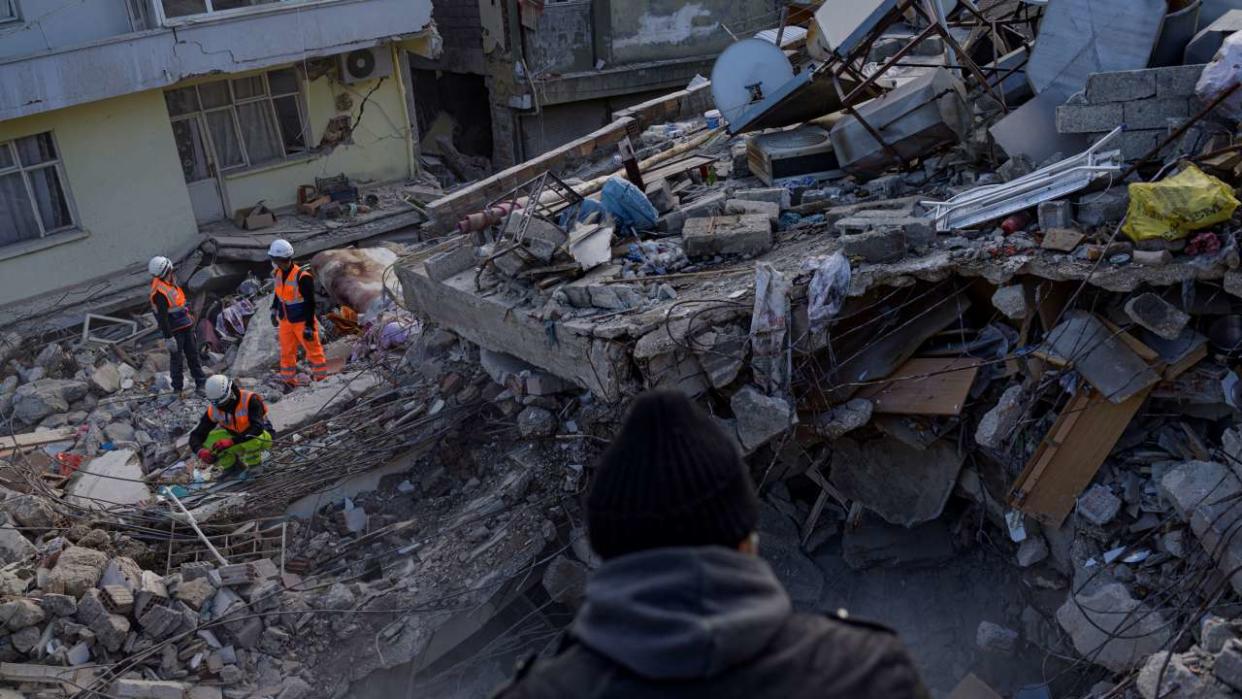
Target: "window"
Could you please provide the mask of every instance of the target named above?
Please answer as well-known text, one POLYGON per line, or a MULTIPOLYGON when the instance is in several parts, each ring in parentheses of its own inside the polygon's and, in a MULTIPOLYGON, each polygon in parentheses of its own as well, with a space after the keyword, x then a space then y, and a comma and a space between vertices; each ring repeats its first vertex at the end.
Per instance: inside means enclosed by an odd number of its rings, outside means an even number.
POLYGON ((218 81, 167 91, 165 96, 186 180, 192 182, 210 176, 209 158, 220 171, 239 169, 288 158, 308 151, 307 127, 297 74, 292 67, 247 77, 218 81))
POLYGON ((281 2, 287 3, 295 0, 161 0, 164 17, 170 19, 215 13, 281 2))
POLYGON ((17 5, 17 0, 0 0, 0 23, 15 21, 19 20, 20 16, 17 5))
POLYGON ((67 194, 64 188, 59 155, 50 132, 0 143, 0 247, 43 236, 74 227, 67 194))

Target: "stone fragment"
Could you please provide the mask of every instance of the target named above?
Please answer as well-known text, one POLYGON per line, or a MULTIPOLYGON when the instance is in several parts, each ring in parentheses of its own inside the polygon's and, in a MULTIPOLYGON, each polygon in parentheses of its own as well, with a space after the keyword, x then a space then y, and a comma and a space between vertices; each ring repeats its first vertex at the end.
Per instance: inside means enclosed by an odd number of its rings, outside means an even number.
POLYGON ((12 520, 22 527, 41 530, 51 528, 55 522, 55 512, 45 499, 36 495, 22 494, 7 499, 0 503, 0 509, 8 513, 12 520))
POLYGON ((13 648, 22 653, 30 654, 38 644, 42 634, 40 629, 34 626, 30 626, 22 629, 11 634, 8 639, 13 648))
POLYGON ((148 680, 120 678, 114 682, 111 693, 115 696, 137 699, 184 699, 188 686, 184 683, 172 681, 148 680))
POLYGON ((535 406, 528 406, 518 414, 517 421, 519 433, 526 438, 550 437, 556 433, 559 424, 554 414, 549 410, 535 406))
POLYGON ((1016 559, 1019 566, 1023 568, 1028 568, 1041 562, 1047 558, 1049 554, 1049 549, 1041 536, 1037 535, 1028 535, 1028 537, 1020 544, 1016 555, 1016 559))
POLYGON ((214 596, 216 591, 213 585, 205 578, 199 578, 194 580, 182 582, 176 589, 175 598, 185 603, 195 610, 200 610, 209 599, 214 596))
POLYGON ((995 449, 1001 448, 1019 422, 1023 413, 1024 403, 1024 391, 1019 383, 1007 388, 994 407, 985 413, 975 431, 975 440, 979 445, 995 449))
POLYGON ((1077 507, 1078 514, 1089 522, 1097 526, 1105 526, 1117 516, 1123 504, 1121 500, 1114 495, 1108 487, 1096 484, 1079 497, 1077 507))
POLYGON ((36 547, 11 523, 9 515, 0 512, 0 564, 5 564, 23 561, 35 555, 36 547))
POLYGON ((276 699, 303 699, 312 695, 313 690, 311 686, 300 678, 295 676, 285 678, 282 682, 279 693, 276 695, 276 699))
POLYGON ((830 440, 838 439, 846 434, 867 424, 871 419, 873 413, 874 405, 869 399, 856 398, 835 407, 830 411, 818 417, 815 422, 814 427, 817 433, 830 440))
POLYGON ((739 441, 745 451, 750 452, 792 427, 796 419, 788 402, 780 398, 765 395, 753 386, 748 385, 736 392, 731 399, 731 405, 737 424, 736 428, 739 441))
POLYGON ((116 364, 111 362, 104 362, 98 366, 91 372, 90 385, 95 392, 101 395, 112 395, 121 389, 121 376, 116 364))
POLYGON ((18 387, 13 397, 13 417, 24 423, 33 425, 52 414, 68 412, 70 404, 84 397, 88 389, 87 383, 81 381, 44 378, 18 387))
POLYGON ((783 187, 773 187, 769 188, 743 189, 733 192, 733 199, 774 203, 783 209, 790 207, 790 190, 783 187))
POLYGON ((1201 647, 1206 651, 1213 654, 1221 653, 1228 641, 1239 638, 1239 630, 1228 620, 1214 614, 1208 614, 1201 620, 1199 637, 1201 647))
POLYGON ((976 637, 976 644, 982 650, 1005 655, 1013 655, 1017 648, 1019 635, 1017 631, 1010 629, 988 621, 983 621, 977 626, 976 637))
POLYGON ((1216 658, 1213 669, 1215 676, 1223 682, 1238 691, 1242 691, 1242 641, 1230 640, 1225 645, 1222 651, 1216 658))
POLYGON ((1114 672, 1125 672, 1134 668, 1148 656, 1160 650, 1170 639, 1171 627, 1160 611, 1134 599, 1124 585, 1110 582, 1089 593, 1081 593, 1068 599, 1058 610, 1056 615, 1058 623, 1070 636, 1079 655, 1114 672))
POLYGON ((84 594, 79 602, 79 620, 87 624, 96 637, 98 643, 102 644, 110 652, 115 652, 119 650, 124 642, 130 630, 130 622, 126 617, 110 613, 103 602, 100 590, 90 589, 84 594))
POLYGON ((836 440, 832 458, 831 481, 844 495, 878 514, 889 523, 906 527, 933 520, 939 517, 958 479, 964 457, 953 442, 941 440, 923 448, 911 446, 897 439, 882 438, 859 442, 849 437, 836 440))
POLYGON ((10 631, 15 631, 42 623, 46 617, 46 613, 38 603, 31 599, 21 599, 0 604, 0 619, 10 631))
POLYGON ((1179 516, 1190 523, 1190 528, 1204 549, 1212 555, 1221 570, 1231 572, 1231 583, 1235 591, 1242 593, 1242 538, 1236 535, 1242 523, 1242 511, 1233 504, 1242 494, 1242 482, 1225 466, 1217 462, 1188 461, 1171 468, 1158 478, 1158 489, 1165 500, 1171 503, 1179 516))
POLYGON ((1214 695, 1205 695, 1206 688, 1204 678, 1187 666, 1185 660, 1185 655, 1173 654, 1171 659, 1169 651, 1162 651, 1149 656, 1135 679, 1135 686, 1142 699, 1208 699, 1214 695))
POLYGON ((96 585, 108 561, 107 555, 100 551, 80 546, 72 546, 62 552, 55 566, 49 574, 45 591, 65 594, 76 599, 81 598, 84 593, 96 585))
POLYGON ((1020 284, 1015 284, 1009 286, 1001 287, 994 293, 991 300, 994 306, 1010 320, 1021 320, 1026 318, 1030 311, 1027 301, 1025 288, 1020 284))
POLYGON ((1177 340, 1190 320, 1190 316, 1154 293, 1147 292, 1129 299, 1124 306, 1125 314, 1137 324, 1163 338, 1170 340, 1177 340))
MULTIPOLYGON (((1157 96, 1157 79, 1155 70, 1131 70, 1096 73, 1088 75, 1085 95, 1088 102, 1092 104, 1129 102, 1157 96)), ((1105 130, 1109 130, 1121 123, 1120 118, 1105 130)))
POLYGON ((68 595, 45 592, 40 599, 43 609, 48 613, 58 617, 69 617, 75 615, 77 611, 77 603, 75 598, 68 595))

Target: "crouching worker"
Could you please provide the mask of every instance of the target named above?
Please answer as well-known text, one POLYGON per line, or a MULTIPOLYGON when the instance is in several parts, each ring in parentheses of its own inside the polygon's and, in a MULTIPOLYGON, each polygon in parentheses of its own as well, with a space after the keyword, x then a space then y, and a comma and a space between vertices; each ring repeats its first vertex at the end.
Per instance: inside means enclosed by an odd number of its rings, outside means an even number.
POLYGON ((227 376, 215 375, 207 379, 205 392, 210 404, 205 414, 189 436, 189 446, 204 463, 215 464, 225 477, 236 475, 248 468, 260 465, 272 442, 271 427, 268 421, 265 403, 258 393, 238 388, 227 376), (236 468, 239 461, 242 468, 236 468))
POLYGON ((826 615, 794 612, 788 595, 767 563, 757 555, 759 504, 751 478, 733 442, 716 423, 679 392, 651 392, 637 398, 620 431, 598 466, 585 507, 589 542, 604 562, 588 583, 584 602, 555 655, 523 666, 512 683, 495 695, 506 699, 591 697, 595 699, 643 698, 922 699, 929 695, 897 635, 879 626, 826 615))

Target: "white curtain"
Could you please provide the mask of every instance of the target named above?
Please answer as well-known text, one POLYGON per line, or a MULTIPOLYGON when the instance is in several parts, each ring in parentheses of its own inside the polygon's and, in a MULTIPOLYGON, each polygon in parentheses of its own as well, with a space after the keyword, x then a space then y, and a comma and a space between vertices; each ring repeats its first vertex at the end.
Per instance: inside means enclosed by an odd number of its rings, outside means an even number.
POLYGON ((276 131, 270 103, 264 101, 244 103, 236 106, 243 139, 250 162, 253 165, 283 157, 283 150, 276 131))
POLYGON ((22 176, 19 172, 0 176, 0 246, 7 245, 31 238, 39 238, 39 230, 22 176))

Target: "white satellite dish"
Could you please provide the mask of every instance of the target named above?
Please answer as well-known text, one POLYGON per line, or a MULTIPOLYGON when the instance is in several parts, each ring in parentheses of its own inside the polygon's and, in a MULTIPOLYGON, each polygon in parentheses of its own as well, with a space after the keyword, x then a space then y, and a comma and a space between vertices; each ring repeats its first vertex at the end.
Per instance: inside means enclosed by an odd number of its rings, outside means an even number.
POLYGON ((755 38, 749 38, 734 43, 721 53, 714 65, 711 77, 712 93, 716 107, 728 122, 732 122, 751 105, 765 100, 794 77, 793 66, 782 50, 769 41, 755 38))

